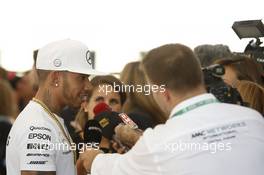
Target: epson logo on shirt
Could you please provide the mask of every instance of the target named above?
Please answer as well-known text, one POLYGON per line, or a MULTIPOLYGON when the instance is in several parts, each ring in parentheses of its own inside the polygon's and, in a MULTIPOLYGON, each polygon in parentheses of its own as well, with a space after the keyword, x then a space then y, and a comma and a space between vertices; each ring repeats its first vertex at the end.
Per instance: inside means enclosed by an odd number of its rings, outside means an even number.
POLYGON ((49 161, 31 161, 28 163, 26 164, 42 164, 42 165, 47 163, 49 161))
POLYGON ((49 148, 49 144, 45 144, 35 143, 28 143, 27 145, 27 149, 33 149, 42 150, 40 149, 45 150, 49 150, 50 146, 49 148))
POLYGON ((46 134, 38 133, 29 133, 28 138, 29 139, 34 139, 37 138, 35 139, 47 140, 51 141, 51 136, 46 134))

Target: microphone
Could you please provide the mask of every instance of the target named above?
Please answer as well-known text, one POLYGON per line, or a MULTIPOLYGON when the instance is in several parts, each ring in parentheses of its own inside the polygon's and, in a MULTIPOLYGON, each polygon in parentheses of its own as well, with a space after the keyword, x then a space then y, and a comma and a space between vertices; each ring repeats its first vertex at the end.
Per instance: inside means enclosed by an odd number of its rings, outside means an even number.
MULTIPOLYGON (((109 140, 114 140, 120 148, 124 149, 124 152, 127 152, 132 146, 130 145, 134 145, 136 141, 130 144, 123 145, 123 143, 127 143, 128 142, 124 142, 116 135, 115 130, 116 126, 120 124, 124 124, 130 129, 135 131, 131 132, 127 133, 133 133, 135 132, 137 136, 141 135, 141 131, 138 135, 139 128, 137 124, 127 115, 124 113, 120 113, 114 112, 108 109, 111 109, 107 104, 103 103, 99 103, 99 104, 95 106, 94 111, 96 114, 93 119, 98 121, 102 128, 102 136, 103 136, 109 140)), ((124 133, 126 136, 127 132, 124 133)), ((120 133, 117 134, 120 136, 120 133)), ((138 139, 134 139, 132 140, 136 140, 138 139)), ((131 138, 130 135, 129 138, 131 138)), ((135 135, 134 133, 133 136, 135 135)))
POLYGON ((85 123, 84 136, 84 143, 88 143, 92 145, 92 147, 99 148, 99 145, 101 141, 102 137, 102 128, 98 122, 99 121, 93 120, 88 120, 86 124, 85 123))
POLYGON ((93 110, 95 115, 94 117, 94 121, 95 120, 99 123, 102 128, 102 136, 103 136, 108 139, 111 140, 114 134, 114 128, 120 123, 122 123, 122 120, 118 117, 118 113, 112 111, 111 108, 105 103, 103 102, 96 105, 93 110))
POLYGON ((110 140, 112 140, 115 133, 115 127, 121 123, 123 123, 133 129, 138 130, 139 128, 137 124, 126 114, 125 113, 121 113, 113 112, 109 106, 105 103, 104 104, 103 102, 96 105, 93 110, 95 114, 94 119, 94 120, 98 121, 102 128, 102 135, 106 138, 110 140))
MULTIPOLYGON (((100 149, 99 146, 100 143, 102 138, 102 128, 99 123, 95 120, 88 120, 85 125, 84 130, 84 140, 83 138, 85 145, 84 144, 82 148, 77 148, 82 152, 83 152, 87 149, 100 149)), ((77 171, 77 174, 82 174, 86 171, 83 166, 83 161, 77 161, 76 167, 77 171)))
POLYGON ((95 116, 99 114, 99 113, 106 112, 111 112, 112 110, 106 103, 102 102, 98 104, 94 107, 93 111, 95 116))
POLYGON ((124 113, 120 113, 119 116, 126 125, 127 125, 132 129, 138 129, 138 125, 127 115, 124 113))

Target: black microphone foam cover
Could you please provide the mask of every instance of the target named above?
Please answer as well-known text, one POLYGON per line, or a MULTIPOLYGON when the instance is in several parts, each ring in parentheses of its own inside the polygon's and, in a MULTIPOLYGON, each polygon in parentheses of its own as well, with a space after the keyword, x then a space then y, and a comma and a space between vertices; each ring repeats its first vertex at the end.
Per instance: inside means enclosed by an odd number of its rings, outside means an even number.
POLYGON ((100 143, 102 138, 102 128, 98 122, 99 121, 93 120, 88 120, 86 124, 85 123, 84 136, 84 142, 87 143, 100 143))
POLYGON ((103 136, 108 139, 111 140, 115 132, 114 131, 115 127, 122 122, 121 118, 119 117, 117 112, 116 112, 110 111, 112 112, 103 112, 99 114, 94 117, 94 120, 98 121, 100 125, 102 128, 102 136, 103 136))

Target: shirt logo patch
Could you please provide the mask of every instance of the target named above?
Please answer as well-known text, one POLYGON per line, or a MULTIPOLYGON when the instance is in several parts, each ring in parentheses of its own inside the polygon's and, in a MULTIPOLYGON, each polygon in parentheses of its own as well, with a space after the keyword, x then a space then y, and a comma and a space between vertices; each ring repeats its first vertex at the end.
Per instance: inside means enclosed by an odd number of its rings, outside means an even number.
POLYGON ((42 164, 43 165, 47 163, 49 161, 31 161, 28 163, 26 164, 34 164, 34 165, 38 164, 42 164))
POLYGON ((29 139, 34 139, 43 140, 47 140, 51 141, 51 136, 47 134, 37 133, 29 133, 28 138, 29 139))
POLYGON ((45 130, 51 132, 51 130, 49 128, 36 126, 31 126, 29 127, 30 131, 39 130, 45 130))

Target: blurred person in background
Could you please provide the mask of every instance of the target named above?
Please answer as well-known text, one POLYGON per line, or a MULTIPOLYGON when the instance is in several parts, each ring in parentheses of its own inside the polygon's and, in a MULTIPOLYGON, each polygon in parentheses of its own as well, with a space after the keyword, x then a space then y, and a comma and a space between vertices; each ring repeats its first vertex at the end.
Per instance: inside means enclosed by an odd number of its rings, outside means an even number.
POLYGON ((31 70, 27 71, 22 74, 22 76, 18 76, 16 75, 15 77, 11 78, 11 82, 12 86, 15 90, 19 107, 19 111, 22 111, 24 108, 34 96, 36 93, 38 89, 38 80, 36 70, 36 62, 38 50, 34 50, 36 51, 33 51, 33 60, 34 62, 31 70))
MULTIPOLYGON (((90 81, 90 85, 88 90, 87 88, 87 95, 85 100, 82 104, 81 108, 76 117, 75 121, 71 123, 72 127, 76 128, 75 129, 75 133, 80 134, 79 136, 82 138, 83 131, 86 123, 89 119, 93 119, 94 118, 94 114, 93 110, 96 105, 103 102, 107 104, 114 112, 121 112, 122 106, 124 103, 126 99, 126 95, 125 93, 120 91, 114 87, 116 85, 121 86, 122 84, 119 79, 111 75, 107 75, 103 76, 96 76, 90 81)), ((102 136, 102 140, 100 144, 100 147, 106 150, 109 150, 111 146, 110 140, 102 136)))
POLYGON ((92 89, 90 98, 87 106, 89 118, 94 116, 93 110, 96 105, 102 102, 106 103, 110 108, 111 106, 112 111, 119 112, 121 112, 122 108, 123 105, 126 100, 126 94, 117 88, 122 86, 122 84, 120 80, 115 77, 111 75, 108 75, 104 76, 98 76, 94 77, 91 81, 92 89))
MULTIPOLYGON (((166 119, 165 115, 155 101, 152 95, 152 93, 150 93, 146 95, 143 88, 143 92, 136 92, 136 90, 128 92, 126 92, 127 96, 127 99, 123 106, 123 111, 129 115, 133 115, 144 116, 144 117, 149 119, 152 123, 152 127, 162 123, 165 123, 166 119)), ((143 87, 148 84, 146 80, 145 76, 143 72, 140 68, 140 62, 132 62, 127 64, 124 68, 121 73, 120 80, 125 84, 123 85, 127 85, 135 87, 139 86, 143 87)))
POLYGON ((19 81, 17 82, 15 91, 16 91, 19 104, 19 109, 21 112, 24 108, 34 96, 36 94, 36 90, 34 89, 33 82, 31 71, 26 71, 19 81))
POLYGON ((17 113, 17 107, 15 101, 14 95, 12 91, 13 91, 8 81, 4 80, 0 80, 0 175, 5 175, 6 173, 5 158, 5 153, 8 135, 14 121, 16 117, 17 113))
POLYGON ((238 81, 236 87, 240 94, 243 100, 248 106, 249 107, 254 109, 261 113, 264 117, 264 91, 263 87, 262 87, 256 83, 250 81, 242 80, 240 81, 238 81))
POLYGON ((12 90, 16 90, 17 83, 20 81, 21 77, 22 76, 17 74, 19 73, 10 71, 8 73, 8 79, 12 88, 14 89, 12 90))
POLYGON ((8 73, 4 68, 0 67, 0 80, 8 80, 8 73))
POLYGON ((207 67, 213 64, 216 60, 227 57, 231 56, 231 52, 228 46, 227 45, 219 44, 214 45, 206 44, 204 45, 200 45, 194 48, 194 52, 199 59, 202 67, 207 67))
POLYGON ((123 85, 122 84, 119 79, 111 75, 107 75, 103 76, 96 76, 90 81, 90 85, 88 90, 87 88, 87 94, 88 94, 79 112, 76 117, 76 122, 80 125, 79 129, 83 129, 85 124, 88 120, 89 119, 93 119, 94 115, 94 114, 93 110, 96 105, 102 102, 106 103, 114 112, 121 112, 122 107, 126 99, 126 93, 122 92, 117 89, 115 91, 114 86, 114 84, 119 86, 123 85), (113 90, 110 92, 106 92, 106 88, 111 89, 113 90))
POLYGON ((225 69, 225 73, 223 77, 222 77, 224 81, 228 84, 233 87, 236 87, 237 82, 240 80, 245 80, 253 82, 263 86, 262 73, 262 67, 251 58, 241 55, 233 55, 233 56, 222 59, 215 61, 216 65, 217 64, 223 65, 225 69))
POLYGON ((14 122, 17 116, 19 111, 18 110, 18 106, 16 102, 16 96, 14 91, 9 82, 10 81, 0 80, 1 85, 0 94, 0 100, 1 98, 0 105, 0 115, 4 116, 8 116, 8 118, 12 124, 14 122))

